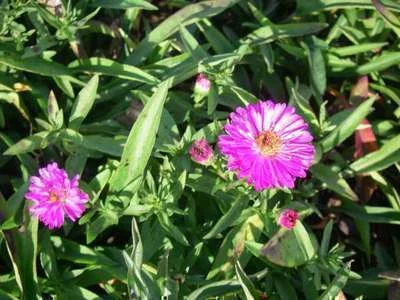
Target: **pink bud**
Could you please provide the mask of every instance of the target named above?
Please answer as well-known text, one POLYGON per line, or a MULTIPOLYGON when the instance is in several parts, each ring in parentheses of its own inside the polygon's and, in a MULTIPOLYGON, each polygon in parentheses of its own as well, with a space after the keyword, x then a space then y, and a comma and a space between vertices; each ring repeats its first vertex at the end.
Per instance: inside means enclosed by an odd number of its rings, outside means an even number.
POLYGON ((194 141, 192 145, 189 150, 189 153, 193 161, 203 165, 209 165, 213 157, 213 151, 212 147, 208 144, 207 140, 203 138, 200 139, 195 141, 194 141))
POLYGON ((290 230, 295 226, 297 221, 299 217, 298 212, 292 209, 286 209, 281 212, 281 213, 278 220, 278 224, 282 227, 290 230))
POLYGON ((208 94, 209 90, 210 90, 211 84, 210 80, 202 73, 201 73, 197 76, 194 89, 195 93, 206 94, 208 94))

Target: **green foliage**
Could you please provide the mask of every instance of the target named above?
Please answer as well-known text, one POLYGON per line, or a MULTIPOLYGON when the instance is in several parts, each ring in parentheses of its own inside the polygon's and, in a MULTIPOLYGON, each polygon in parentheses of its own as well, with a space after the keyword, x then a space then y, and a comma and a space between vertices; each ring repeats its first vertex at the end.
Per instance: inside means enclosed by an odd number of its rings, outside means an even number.
POLYGON ((399 4, 394 1, 345 0, 247 1, 243 0, 179 1, 110 0, 68 1, 3 0, 0 4, 0 137, 2 152, 0 159, 0 293, 1 299, 186 299, 332 299, 343 293, 353 298, 384 299, 398 277, 389 272, 400 268, 400 244, 396 237, 400 220, 400 199, 398 189, 400 162, 400 81, 399 4), (274 189, 258 192, 227 169, 227 162, 219 153, 216 144, 229 113, 239 106, 255 103, 260 98, 290 103, 306 121, 313 135, 316 153, 307 178, 297 181, 295 189, 274 189), (90 197, 85 214, 76 222, 66 222, 61 230, 49 230, 28 213, 30 202, 24 200, 30 179, 41 166, 56 160, 71 176, 80 174, 80 186, 90 197), (188 151, 193 141, 204 137, 215 148, 212 163, 206 167, 191 161, 188 151), (292 230, 281 229, 277 223, 280 210, 287 208, 297 209, 301 218, 292 230), (193 87, 198 73, 204 73, 211 82, 210 92, 200 97, 194 95, 193 87))

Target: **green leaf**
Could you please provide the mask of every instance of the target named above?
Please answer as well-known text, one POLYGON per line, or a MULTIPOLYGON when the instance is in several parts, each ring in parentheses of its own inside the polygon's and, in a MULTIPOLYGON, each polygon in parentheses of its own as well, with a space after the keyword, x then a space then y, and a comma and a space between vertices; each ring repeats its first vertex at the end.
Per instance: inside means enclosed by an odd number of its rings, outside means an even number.
POLYGON ((245 251, 245 241, 256 241, 259 237, 264 226, 263 222, 257 214, 255 214, 250 217, 242 224, 235 227, 227 234, 222 243, 211 269, 207 275, 207 279, 211 279, 219 275, 226 277, 233 275, 234 271, 234 267, 232 259, 238 257, 242 266, 246 265, 251 257, 250 253, 245 251))
POLYGON ((38 228, 38 220, 35 218, 30 216, 27 208, 24 213, 24 218, 23 231, 20 232, 15 230, 11 232, 5 232, 1 231, 5 239, 8 252, 14 268, 14 272, 16 276, 16 279, 24 299, 28 300, 39 299, 38 288, 38 283, 36 265, 37 250, 38 240, 37 236, 38 228))
POLYGON ((314 91, 317 100, 321 101, 323 95, 324 95, 326 87, 326 72, 325 63, 321 48, 319 40, 313 36, 309 39, 306 39, 306 43, 304 44, 308 58, 309 68, 309 74, 311 85, 314 91))
POLYGON ((4 153, 4 155, 18 155, 24 153, 31 152, 38 149, 42 149, 46 147, 47 147, 48 143, 48 139, 47 139, 50 133, 48 132, 40 132, 28 137, 23 139, 8 148, 4 153))
POLYGON ((248 198, 244 199, 240 196, 233 204, 229 210, 222 216, 214 226, 203 238, 204 239, 210 239, 214 237, 219 233, 221 232, 233 224, 237 219, 240 215, 243 210, 247 207, 248 202, 248 198))
POLYGON ((303 96, 297 88, 293 87, 290 88, 290 82, 287 78, 287 84, 289 92, 293 100, 298 113, 305 119, 312 129, 314 133, 318 133, 319 131, 319 122, 315 114, 310 105, 309 101, 305 98, 303 96))
POLYGON ((72 77, 66 76, 59 76, 57 77, 53 77, 53 79, 57 85, 68 97, 73 98, 75 97, 75 94, 71 83, 69 79, 72 77))
POLYGON ((179 230, 179 228, 172 223, 167 213, 161 212, 157 214, 158 219, 161 225, 166 231, 170 236, 180 243, 185 246, 189 246, 189 243, 187 239, 183 233, 179 230))
POLYGON ((278 274, 276 275, 274 274, 273 278, 274 284, 279 295, 281 299, 285 299, 298 300, 297 295, 292 283, 289 282, 289 280, 282 276, 278 274))
POLYGON ((362 44, 343 47, 338 48, 330 47, 328 51, 332 52, 337 55, 343 57, 354 55, 371 51, 382 48, 383 47, 387 45, 388 43, 384 42, 386 43, 368 43, 362 44))
POLYGON ((292 230, 281 229, 274 235, 262 249, 262 253, 267 259, 275 264, 285 267, 296 267, 302 265, 314 257, 316 253, 316 248, 313 243, 309 234, 299 220, 292 230))
POLYGON ((318 143, 322 148, 324 153, 327 152, 336 146, 340 144, 350 136, 355 131, 357 127, 360 123, 369 113, 374 102, 376 98, 375 95, 364 102, 354 109, 352 113, 343 121, 331 132, 318 143))
POLYGON ((101 213, 94 221, 89 224, 88 224, 86 232, 86 239, 87 243, 90 243, 96 239, 99 234, 109 227, 118 224, 118 217, 117 213, 111 210, 105 210, 101 212, 101 213))
POLYGON ((319 254, 321 258, 326 258, 328 254, 330 240, 333 227, 333 220, 330 220, 326 226, 325 227, 323 233, 323 237, 321 243, 320 249, 319 250, 319 254))
POLYGON ((56 258, 53 247, 50 241, 50 234, 48 231, 44 231, 40 237, 40 259, 41 265, 46 274, 46 275, 51 281, 55 282, 59 282, 60 276, 57 265, 56 258))
POLYGON ((396 65, 400 64, 400 52, 387 52, 376 58, 374 59, 370 62, 363 65, 357 67, 354 71, 356 74, 360 75, 364 75, 369 74, 372 72, 378 72, 386 69, 392 66, 396 66, 396 65))
POLYGON ((182 25, 187 26, 196 22, 201 19, 209 18, 222 12, 241 0, 213 0, 211 1, 202 1, 201 3, 191 4, 186 6, 166 19, 148 34, 139 44, 133 53, 127 58, 126 63, 132 65, 136 65, 143 61, 154 49, 154 47, 177 32, 182 25))
POLYGON ((100 135, 89 135, 85 136, 74 130, 70 129, 65 129, 60 132, 62 138, 71 142, 78 146, 82 147, 88 150, 101 152, 112 156, 121 157, 123 150, 123 146, 127 139, 123 136, 117 136, 113 138, 100 135))
POLYGON ((219 99, 218 91, 218 87, 214 84, 212 84, 212 85, 209 92, 207 100, 207 113, 208 115, 212 115, 215 111, 218 104, 218 97, 219 99))
POLYGON ((135 264, 130 256, 124 251, 123 253, 124 255, 125 262, 127 266, 128 270, 128 274, 127 278, 128 284, 128 294, 132 294, 134 290, 134 295, 142 298, 143 299, 148 299, 149 291, 146 286, 146 284, 143 279, 141 270, 135 264))
POLYGON ((399 149, 400 141, 400 135, 398 135, 386 142, 380 149, 366 155, 360 158, 354 162, 348 167, 356 173, 365 173, 383 170, 384 169, 399 161, 400 159, 400 147, 399 149))
POLYGON ((99 77, 96 75, 94 75, 85 86, 79 93, 74 103, 69 120, 69 128, 78 130, 81 124, 88 114, 94 103, 96 96, 99 81, 99 77))
POLYGON ((158 10, 158 8, 150 3, 146 1, 142 0, 94 0, 90 1, 90 6, 97 7, 99 6, 105 8, 118 9, 139 8, 149 10, 158 10))
POLYGON ((224 281, 219 281, 211 283, 197 289, 193 292, 187 297, 187 300, 203 300, 210 299, 210 297, 221 296, 233 292, 240 290, 241 286, 239 282, 238 281, 226 280, 222 280, 224 281))
POLYGON ((245 38, 243 42, 248 44, 255 45, 259 45, 267 43, 280 39, 291 37, 296 37, 316 33, 322 30, 328 26, 324 23, 298 23, 296 24, 268 25, 260 28, 254 31, 245 38))
POLYGON ((128 272, 128 293, 132 293, 131 292, 133 288, 136 292, 136 296, 141 297, 148 298, 150 292, 147 287, 142 273, 143 251, 143 247, 142 242, 137 224, 135 218, 132 218, 131 224, 132 246, 132 251, 129 257, 124 250, 124 257, 127 264, 128 272))
POLYGON ((230 85, 229 88, 239 99, 239 100, 243 102, 244 105, 248 105, 250 103, 255 103, 259 100, 254 95, 244 89, 234 85, 230 85))
POLYGON ((335 299, 335 298, 346 284, 349 277, 349 273, 346 269, 342 268, 335 277, 333 281, 332 281, 324 292, 318 299, 319 300, 328 300, 335 299))
POLYGON ((139 186, 137 180, 142 177, 154 145, 164 105, 170 84, 170 81, 165 81, 158 87, 151 98, 146 104, 131 130, 124 148, 119 166, 110 181, 110 188, 111 192, 120 192, 125 189, 128 192, 134 193, 139 186))
POLYGON ((209 56, 207 52, 201 47, 197 41, 187 29, 183 26, 181 26, 180 29, 180 36, 182 40, 185 50, 190 53, 191 57, 199 61, 209 56))
POLYGON ((369 62, 362 65, 349 66, 348 68, 334 72, 334 70, 331 70, 333 75, 337 77, 340 76, 346 77, 351 76, 363 75, 367 75, 373 72, 379 72, 387 69, 393 66, 397 66, 400 62, 400 52, 384 52, 383 54, 377 57, 376 56, 369 62))
MULTIPOLYGON (((37 168, 37 164, 35 160, 30 156, 26 154, 15 154, 23 166, 27 169, 29 173, 33 173, 36 169, 37 168)), ((11 147, 14 143, 14 141, 9 138, 9 137, 2 133, 0 133, 0 138, 4 143, 6 146, 11 147)))
MULTIPOLYGON (((100 297, 91 291, 82 287, 75 285, 70 284, 72 285, 62 285, 61 289, 60 290, 60 294, 64 297, 66 297, 63 299, 79 299, 92 300, 96 300, 100 299, 100 297)), ((61 296, 60 299, 62 299, 61 296)))
POLYGON ((205 19, 196 24, 217 53, 218 54, 227 53, 231 52, 235 50, 234 46, 231 43, 216 27, 214 27, 210 21, 206 19, 205 19))
POLYGON ((132 218, 131 226, 132 244, 132 250, 131 257, 136 266, 140 269, 142 267, 143 259, 143 247, 141 238, 138 226, 135 218, 132 218))
POLYGON ((160 81, 155 77, 140 69, 130 65, 118 63, 118 62, 105 58, 97 57, 92 57, 88 59, 78 60, 73 62, 69 64, 69 68, 70 68, 75 72, 82 71, 93 72, 98 73, 104 75, 112 76, 133 81, 146 83, 152 85, 158 84, 160 81))
POLYGON ((60 64, 53 62, 48 61, 37 57, 27 58, 28 59, 23 59, 11 53, 7 53, 7 55, 0 55, 0 64, 4 64, 10 67, 20 70, 37 74, 45 76, 56 76, 71 75, 72 73, 68 68, 60 64))
POLYGON ((400 225, 400 211, 395 209, 386 207, 370 206, 365 205, 361 206, 353 202, 343 201, 341 208, 334 209, 343 212, 350 216, 354 218, 359 219, 366 221, 370 223, 382 223, 395 224, 400 225))
POLYGON ((236 259, 235 266, 236 276, 241 285, 242 288, 245 294, 247 300, 252 300, 259 299, 259 296, 256 290, 254 285, 248 277, 242 268, 239 261, 237 260, 236 259))
POLYGON ((394 209, 399 210, 400 210, 400 197, 397 191, 393 185, 389 182, 381 175, 377 172, 370 172, 369 174, 377 184, 382 191, 384 193, 394 209))
MULTIPOLYGON (((348 9, 353 8, 374 9, 373 3, 369 0, 308 0, 310 1, 297 0, 296 12, 295 15, 303 15, 322 10, 348 9)), ((384 1, 385 5, 390 9, 397 11, 400 11, 400 6, 394 2, 384 1)))
POLYGON ((332 171, 329 167, 320 163, 313 166, 311 169, 312 174, 326 186, 326 187, 335 192, 339 195, 347 199, 354 201, 358 201, 358 197, 351 188, 344 178, 343 178, 336 172, 332 171))
POLYGON ((0 228, 4 230, 14 228, 18 226, 20 214, 18 213, 23 205, 25 197, 25 194, 28 188, 28 181, 22 185, 10 196, 2 209, 2 213, 5 220, 2 224, 0 228))

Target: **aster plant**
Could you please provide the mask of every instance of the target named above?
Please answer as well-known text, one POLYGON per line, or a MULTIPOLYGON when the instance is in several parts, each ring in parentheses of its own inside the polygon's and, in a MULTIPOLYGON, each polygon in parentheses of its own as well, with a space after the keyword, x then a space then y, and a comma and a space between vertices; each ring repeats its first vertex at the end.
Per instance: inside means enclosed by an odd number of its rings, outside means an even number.
POLYGON ((123 0, 51 1, 16 0, 2 2, 0 12, 0 171, 0 299, 127 299, 131 300, 286 299, 326 300, 331 299, 398 299, 400 199, 398 190, 400 95, 398 84, 400 76, 398 4, 393 1, 262 0, 142 1, 123 0))

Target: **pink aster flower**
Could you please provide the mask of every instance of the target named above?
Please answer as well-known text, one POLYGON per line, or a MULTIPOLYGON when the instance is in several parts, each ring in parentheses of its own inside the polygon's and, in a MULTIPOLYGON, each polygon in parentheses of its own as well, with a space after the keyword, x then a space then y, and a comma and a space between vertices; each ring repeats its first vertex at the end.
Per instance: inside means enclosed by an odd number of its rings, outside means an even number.
POLYGON ((221 152, 227 157, 229 169, 236 172, 239 178, 246 178, 248 183, 253 185, 257 191, 270 188, 281 188, 285 187, 293 188, 296 177, 305 178, 306 170, 311 166, 315 150, 312 144, 313 137, 308 130, 308 126, 300 115, 296 115, 294 107, 281 103, 276 104, 271 101, 260 101, 244 108, 240 107, 230 114, 230 120, 224 128, 226 134, 219 136, 218 145, 221 152))
POLYGON ((211 83, 207 76, 202 73, 201 73, 197 76, 194 89, 195 91, 195 93, 204 94, 208 94, 209 91, 211 86, 211 83))
POLYGON ((49 163, 46 167, 39 169, 39 176, 31 176, 30 181, 29 190, 24 196, 34 204, 30 207, 30 213, 35 216, 50 229, 59 228, 63 225, 65 215, 72 221, 76 220, 81 216, 85 209, 85 204, 89 199, 88 195, 80 190, 78 185, 79 175, 74 176, 70 181, 65 170, 58 167, 57 163, 49 163))
POLYGON ((194 141, 192 145, 189 150, 189 153, 193 161, 203 165, 209 165, 213 158, 213 151, 212 147, 208 144, 207 140, 203 138, 200 139, 195 141, 194 141))
POLYGON ((281 212, 278 220, 278 224, 282 227, 290 230, 291 229, 295 226, 297 221, 299 217, 298 212, 292 209, 286 209, 281 212))

